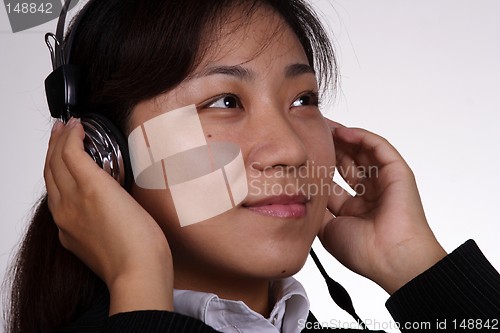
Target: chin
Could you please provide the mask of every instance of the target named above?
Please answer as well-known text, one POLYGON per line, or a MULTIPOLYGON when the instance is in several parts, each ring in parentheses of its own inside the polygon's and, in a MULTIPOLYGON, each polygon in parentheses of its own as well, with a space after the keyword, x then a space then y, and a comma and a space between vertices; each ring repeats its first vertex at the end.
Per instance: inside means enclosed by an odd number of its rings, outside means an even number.
POLYGON ((252 258, 251 263, 249 262, 249 268, 251 268, 250 274, 255 274, 267 279, 271 280, 285 278, 293 275, 302 269, 307 259, 309 252, 310 245, 303 244, 302 246, 289 249, 284 249, 279 246, 277 246, 270 251, 267 251, 267 255, 263 256, 256 256, 252 258))

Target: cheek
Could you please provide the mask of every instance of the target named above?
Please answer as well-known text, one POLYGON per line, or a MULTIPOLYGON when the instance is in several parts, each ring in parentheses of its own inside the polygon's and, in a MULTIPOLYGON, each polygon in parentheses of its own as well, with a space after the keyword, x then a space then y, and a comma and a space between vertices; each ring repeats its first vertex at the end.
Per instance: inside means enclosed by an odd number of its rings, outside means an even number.
POLYGON ((319 174, 325 174, 324 177, 333 177, 333 173, 336 163, 334 143, 331 131, 326 122, 321 118, 313 121, 300 123, 296 126, 296 132, 300 137, 308 153, 308 160, 318 167, 325 167, 331 175, 326 175, 326 171, 319 174))
POLYGON ((330 128, 322 118, 322 119, 309 123, 308 126, 299 125, 296 130, 298 135, 300 136, 308 155, 307 170, 307 180, 303 180, 309 185, 309 195, 313 196, 315 199, 311 208, 312 219, 315 226, 319 231, 327 206, 328 200, 334 190, 332 179, 335 171, 336 160, 333 139, 330 128))

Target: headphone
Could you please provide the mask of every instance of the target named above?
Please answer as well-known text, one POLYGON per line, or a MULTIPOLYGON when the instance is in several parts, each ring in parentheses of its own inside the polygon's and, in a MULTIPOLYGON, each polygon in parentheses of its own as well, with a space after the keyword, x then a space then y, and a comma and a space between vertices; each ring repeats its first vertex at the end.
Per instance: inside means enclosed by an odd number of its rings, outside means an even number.
POLYGON ((71 0, 66 0, 62 8, 57 25, 56 34, 50 33, 45 34, 45 41, 50 51, 53 69, 52 73, 45 79, 45 87, 47 100, 51 116, 61 120, 65 123, 72 117, 79 117, 85 131, 84 149, 100 167, 113 177, 125 189, 130 189, 132 178, 132 174, 127 141, 119 129, 108 119, 100 114, 92 113, 86 113, 79 108, 80 100, 80 74, 82 69, 75 65, 69 63, 71 56, 73 42, 80 22, 91 2, 87 3, 78 15, 64 44, 64 27, 67 13, 71 0), (52 39, 54 47, 50 44, 52 39))

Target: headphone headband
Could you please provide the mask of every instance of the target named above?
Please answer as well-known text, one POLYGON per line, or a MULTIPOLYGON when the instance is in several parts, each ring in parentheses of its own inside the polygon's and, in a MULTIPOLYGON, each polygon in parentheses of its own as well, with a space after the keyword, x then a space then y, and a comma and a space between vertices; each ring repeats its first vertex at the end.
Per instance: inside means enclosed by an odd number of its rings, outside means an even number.
POLYGON ((55 70, 58 66, 59 67, 65 64, 68 58, 65 57, 65 47, 63 47, 64 35, 64 30, 67 13, 71 0, 67 0, 64 4, 60 13, 57 25, 56 33, 55 37, 58 42, 55 49, 56 53, 61 55, 60 60, 59 58, 60 63, 56 63, 57 67, 53 69, 55 70))
POLYGON ((131 171, 127 143, 120 132, 112 122, 99 114, 91 114, 79 112, 80 92, 80 67, 70 63, 71 54, 76 33, 81 20, 90 4, 90 0, 79 13, 68 35, 64 41, 64 29, 68 10, 70 6, 71 0, 66 0, 61 11, 57 25, 56 34, 50 33, 45 34, 45 40, 51 54, 53 71, 45 80, 45 86, 48 105, 52 116, 66 122, 73 116, 82 116, 81 121, 85 131, 84 148, 93 160, 124 187, 129 190, 131 183, 131 171), (51 45, 51 38, 55 45, 51 45))
POLYGON ((64 31, 67 14, 72 0, 66 0, 60 13, 57 25, 56 34, 48 33, 45 36, 45 40, 51 54, 53 71, 45 81, 47 100, 52 117, 61 119, 66 122, 73 115, 77 114, 77 110, 79 98, 78 83, 80 76, 80 71, 78 67, 69 63, 73 46, 75 35, 80 21, 88 7, 89 2, 85 6, 79 13, 67 38, 64 41, 64 31), (51 38, 55 44, 53 48, 51 43, 51 38))

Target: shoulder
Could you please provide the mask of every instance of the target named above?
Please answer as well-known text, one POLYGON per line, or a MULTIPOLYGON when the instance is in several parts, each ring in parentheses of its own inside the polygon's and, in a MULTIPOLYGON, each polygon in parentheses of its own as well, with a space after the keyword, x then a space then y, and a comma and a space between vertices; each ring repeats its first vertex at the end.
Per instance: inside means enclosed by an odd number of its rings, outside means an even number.
POLYGON ((144 311, 134 311, 116 314, 112 316, 108 316, 109 310, 109 294, 104 292, 96 298, 91 307, 80 315, 72 322, 57 331, 59 333, 124 333, 131 332, 138 333, 142 332, 147 333, 166 333, 170 332, 183 333, 195 332, 200 333, 213 333, 218 331, 216 331, 199 320, 173 312, 148 310, 144 311))

